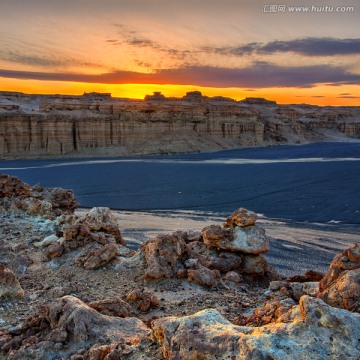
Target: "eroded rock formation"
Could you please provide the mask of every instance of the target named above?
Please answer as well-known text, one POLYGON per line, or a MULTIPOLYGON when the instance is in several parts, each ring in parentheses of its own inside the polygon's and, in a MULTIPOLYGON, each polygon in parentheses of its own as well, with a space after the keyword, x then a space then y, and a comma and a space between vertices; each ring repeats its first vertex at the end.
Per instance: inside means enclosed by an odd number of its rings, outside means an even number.
POLYGON ((240 208, 233 213, 223 226, 211 225, 203 229, 201 235, 189 234, 185 232, 177 232, 167 235, 162 235, 148 241, 142 245, 142 253, 147 265, 145 277, 151 279, 170 278, 174 277, 183 278, 187 277, 189 280, 208 287, 214 286, 228 271, 234 271, 241 275, 262 276, 266 273, 268 266, 265 259, 261 254, 269 251, 269 242, 262 227, 256 224, 256 213, 240 208))
POLYGON ((291 359, 295 358, 300 360, 311 359, 330 359, 343 358, 355 360, 360 357, 360 346, 358 340, 358 336, 360 332, 360 315, 337 309, 326 304, 322 301, 308 296, 303 296, 298 306, 291 306, 287 313, 287 322, 278 322, 258 327, 235 326, 213 309, 204 310, 196 314, 180 318, 170 317, 156 320, 153 327, 155 336, 162 346, 163 354, 166 359, 190 359, 195 358, 218 359, 291 359))
POLYGON ((332 306, 341 308, 360 313, 360 244, 354 244, 353 246, 336 255, 330 266, 328 273, 325 276, 320 282, 318 297, 325 301, 327 303, 332 306))
POLYGON ((125 99, 115 99, 106 94, 77 97, 65 96, 34 96, 22 94, 1 93, 0 97, 14 104, 10 107, 0 107, 0 158, 8 158, 94 154, 119 155, 155 153, 166 153, 213 150, 249 146, 261 146, 282 143, 297 143, 323 140, 342 137, 351 137, 360 138, 359 107, 317 107, 306 105, 278 105, 274 102, 256 98, 249 98, 239 102, 230 99, 219 97, 209 98, 198 92, 190 92, 182 98, 166 98, 159 93, 146 97, 145 101, 125 99))
POLYGON ((139 353, 144 346, 149 346, 152 338, 151 331, 143 322, 135 318, 124 318, 103 315, 73 296, 66 296, 42 307, 37 316, 28 319, 22 327, 11 333, 12 338, 3 344, 2 351, 7 352, 7 360, 23 360, 33 358, 40 360, 54 358, 60 355, 68 359, 92 359, 96 360, 109 359, 118 359, 128 356, 127 358, 134 358, 135 353, 139 353))

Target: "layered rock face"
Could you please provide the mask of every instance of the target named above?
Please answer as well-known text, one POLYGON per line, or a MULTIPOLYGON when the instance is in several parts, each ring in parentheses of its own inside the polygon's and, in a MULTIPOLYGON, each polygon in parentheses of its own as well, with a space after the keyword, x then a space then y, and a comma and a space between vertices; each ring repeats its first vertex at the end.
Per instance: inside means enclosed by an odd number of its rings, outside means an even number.
POLYGON ((210 98, 203 96, 198 92, 193 92, 179 99, 166 98, 158 94, 148 97, 146 101, 119 99, 114 99, 109 96, 55 97, 2 94, 0 96, 14 103, 14 108, 0 108, 0 158, 74 155, 85 154, 101 154, 114 155, 200 151, 233 148, 244 146, 260 146, 286 142, 297 143, 304 141, 320 141, 333 136, 360 137, 359 108, 323 108, 298 105, 286 106, 262 99, 250 99, 241 102, 219 97, 210 98))

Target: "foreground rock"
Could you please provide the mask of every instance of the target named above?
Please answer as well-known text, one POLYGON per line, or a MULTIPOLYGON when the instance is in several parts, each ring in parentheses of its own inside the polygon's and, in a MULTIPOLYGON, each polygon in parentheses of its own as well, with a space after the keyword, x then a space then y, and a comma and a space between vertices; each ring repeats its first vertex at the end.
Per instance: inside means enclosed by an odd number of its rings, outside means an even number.
POLYGON ((24 297, 24 291, 15 275, 12 271, 1 264, 0 265, 0 298, 13 297, 21 298, 24 297))
POLYGON ((245 209, 241 208, 233 212, 232 216, 227 219, 223 227, 212 225, 203 229, 202 232, 204 243, 210 248, 215 248, 255 255, 268 252, 269 250, 269 242, 265 235, 265 232, 263 228, 255 224, 257 217, 255 213, 245 209))
MULTIPOLYGON (((135 318, 128 318, 124 319, 117 317, 105 316, 85 304, 80 300, 71 296, 66 296, 40 308, 39 315, 29 319, 22 328, 10 332, 11 338, 2 347, 2 351, 7 352, 7 360, 52 359, 59 357, 70 359, 92 359, 96 360, 111 359, 135 358, 135 354, 152 342, 151 330, 141 321, 135 318)), ((104 304, 95 304, 96 307, 104 308, 104 304)))
POLYGON ((0 204, 7 209, 16 209, 23 210, 34 216, 42 216, 51 218, 65 214, 72 214, 79 205, 76 201, 74 194, 71 190, 69 190, 58 188, 41 188, 38 184, 32 187, 14 176, 0 174, 0 204))
POLYGON ((328 272, 320 282, 318 298, 320 298, 330 305, 341 308, 360 313, 360 244, 355 244, 334 257, 328 272))
POLYGON ((153 327, 155 336, 162 346, 163 355, 167 359, 193 359, 197 358, 212 359, 274 359, 279 360, 296 358, 300 360, 315 359, 350 359, 354 360, 360 358, 360 345, 358 339, 360 332, 360 315, 343 310, 332 308, 319 299, 303 296, 298 306, 292 307, 287 314, 288 322, 278 322, 260 327, 250 327, 236 326, 229 322, 215 310, 211 309, 205 310, 190 316, 179 318, 170 317, 156 320, 153 327))
POLYGON ((173 278, 171 277, 185 278, 202 286, 211 287, 217 284, 221 279, 226 277, 226 273, 230 271, 238 272, 237 280, 242 279, 242 275, 263 277, 268 269, 267 261, 260 254, 269 251, 269 242, 265 235, 265 230, 255 224, 256 214, 241 207, 227 219, 224 226, 211 225, 203 229, 201 234, 195 236, 186 232, 177 232, 167 235, 162 235, 148 241, 142 245, 142 253, 147 266, 145 277, 150 279, 173 278))

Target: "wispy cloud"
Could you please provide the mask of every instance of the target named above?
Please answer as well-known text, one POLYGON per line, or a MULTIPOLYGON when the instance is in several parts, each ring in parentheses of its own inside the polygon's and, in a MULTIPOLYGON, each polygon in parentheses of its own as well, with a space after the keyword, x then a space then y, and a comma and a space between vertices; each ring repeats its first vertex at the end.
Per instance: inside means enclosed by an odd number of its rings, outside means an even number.
POLYGON ((36 54, 24 52, 14 51, 0 50, 0 59, 7 62, 33 66, 38 67, 46 68, 63 67, 73 66, 90 67, 99 67, 101 65, 90 62, 82 61, 74 58, 66 57, 55 54, 54 55, 36 54))
POLYGON ((251 65, 245 68, 228 68, 197 66, 192 66, 175 69, 171 69, 159 70, 152 73, 145 73, 126 71, 119 71, 97 75, 80 74, 33 72, 4 70, 0 70, 0 77, 5 77, 25 79, 68 81, 113 84, 122 84, 126 83, 139 84, 165 84, 192 85, 214 87, 234 87, 257 88, 280 87, 312 87, 319 83, 346 84, 360 84, 360 74, 350 73, 343 68, 326 65, 287 67, 262 62, 251 65))
POLYGON ((307 38, 282 41, 274 41, 266 43, 262 43, 254 42, 239 46, 227 47, 204 47, 202 50, 206 52, 211 52, 219 54, 239 56, 257 54, 271 54, 289 52, 295 53, 300 55, 313 57, 326 56, 353 55, 360 54, 360 39, 347 39, 325 38, 320 38, 311 37, 307 38))

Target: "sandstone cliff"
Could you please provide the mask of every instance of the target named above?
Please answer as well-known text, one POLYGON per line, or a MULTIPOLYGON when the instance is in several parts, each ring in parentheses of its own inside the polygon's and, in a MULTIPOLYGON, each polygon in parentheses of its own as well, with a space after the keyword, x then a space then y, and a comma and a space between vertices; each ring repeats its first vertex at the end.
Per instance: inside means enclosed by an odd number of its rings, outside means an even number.
POLYGON ((71 155, 75 156, 88 155, 122 155, 216 150, 249 146, 264 146, 282 143, 300 143, 313 141, 336 140, 349 137, 360 138, 360 107, 321 107, 305 105, 278 105, 274 102, 252 98, 237 102, 231 99, 219 97, 210 98, 203 96, 198 92, 188 94, 182 98, 166 98, 157 93, 152 96, 147 96, 145 101, 111 98, 109 94, 86 94, 82 96, 60 96, 28 95, 16 93, 0 93, 0 158, 5 159, 9 158, 71 155))

